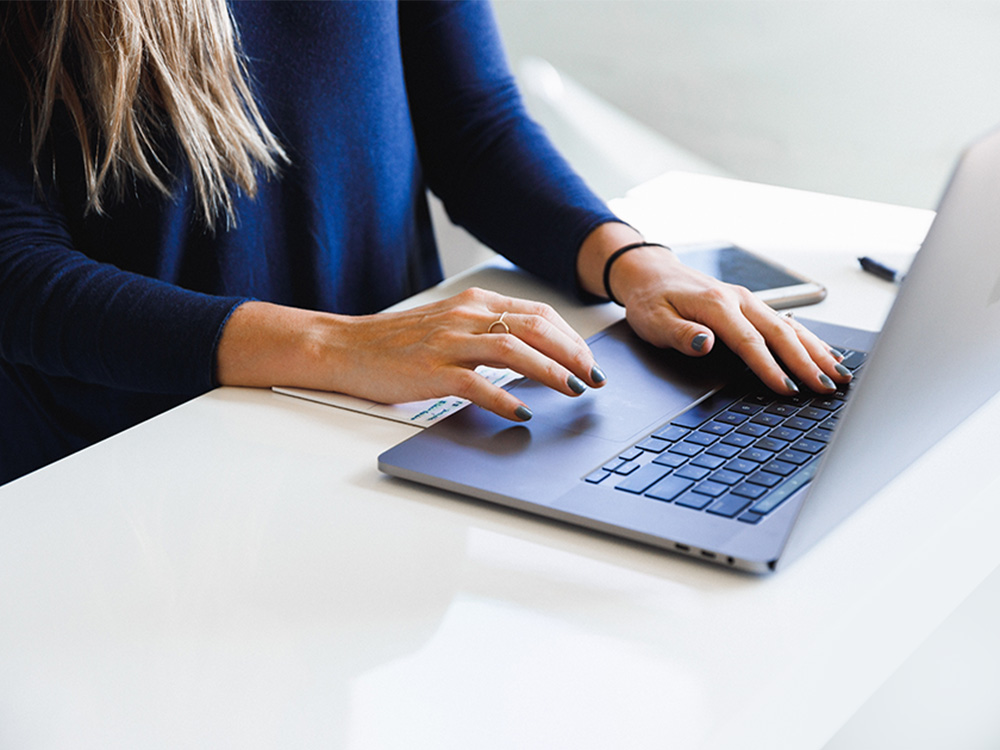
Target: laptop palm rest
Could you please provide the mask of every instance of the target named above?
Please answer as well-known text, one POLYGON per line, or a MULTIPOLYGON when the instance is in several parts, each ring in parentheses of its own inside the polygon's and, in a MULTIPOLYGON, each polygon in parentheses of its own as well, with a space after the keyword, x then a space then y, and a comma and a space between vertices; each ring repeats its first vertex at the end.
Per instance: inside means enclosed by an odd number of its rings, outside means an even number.
POLYGON ((588 435, 616 442, 627 441, 686 408, 724 383, 723 372, 730 376, 742 368, 733 365, 732 355, 721 350, 703 359, 692 358, 671 350, 658 349, 640 340, 623 320, 589 340, 596 361, 608 375, 607 385, 574 399, 528 379, 518 381, 510 390, 527 404, 535 414, 531 427, 543 424, 568 432, 588 435))

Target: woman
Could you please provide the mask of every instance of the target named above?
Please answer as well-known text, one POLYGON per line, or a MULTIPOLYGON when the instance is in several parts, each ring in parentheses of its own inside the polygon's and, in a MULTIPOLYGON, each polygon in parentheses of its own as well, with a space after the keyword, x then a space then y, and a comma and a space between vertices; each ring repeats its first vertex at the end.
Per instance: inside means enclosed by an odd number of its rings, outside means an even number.
POLYGON ((441 197, 452 219, 516 263, 587 299, 617 298, 641 337, 697 356, 710 352, 718 335, 779 393, 796 390, 789 374, 816 391, 829 391, 850 377, 833 352, 797 323, 776 316, 744 290, 721 284, 682 266, 666 248, 650 245, 612 214, 569 169, 523 109, 486 3, 226 3, 222 0, 108 0, 92 3, 5 4, 2 15, 4 56, 0 92, 0 483, 33 469, 218 385, 286 385, 332 390, 388 402, 455 394, 517 421, 531 418, 530 406, 474 374, 478 364, 511 367, 572 397, 605 378, 581 338, 546 306, 476 290, 407 313, 371 314, 441 279, 426 203, 427 187, 441 197))

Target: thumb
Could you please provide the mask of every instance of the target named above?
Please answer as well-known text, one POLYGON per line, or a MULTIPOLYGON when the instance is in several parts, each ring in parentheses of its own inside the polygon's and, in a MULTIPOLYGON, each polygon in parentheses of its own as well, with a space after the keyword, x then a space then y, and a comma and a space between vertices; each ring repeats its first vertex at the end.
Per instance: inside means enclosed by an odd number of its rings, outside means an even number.
POLYGON ((698 357, 706 355, 713 349, 715 342, 715 334, 710 328, 681 316, 675 312, 666 315, 662 309, 656 317, 639 320, 639 316, 629 316, 629 320, 636 332, 644 339, 655 346, 673 348, 686 355, 698 357))

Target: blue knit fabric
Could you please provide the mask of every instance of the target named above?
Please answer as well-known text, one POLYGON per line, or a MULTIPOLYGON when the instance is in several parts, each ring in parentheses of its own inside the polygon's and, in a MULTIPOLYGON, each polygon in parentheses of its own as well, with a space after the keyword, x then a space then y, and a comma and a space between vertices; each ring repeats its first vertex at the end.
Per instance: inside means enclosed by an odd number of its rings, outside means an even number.
POLYGON ((250 79, 266 119, 292 160, 263 185, 256 200, 236 197, 237 223, 209 233, 197 217, 189 172, 174 143, 163 146, 164 159, 175 177, 171 199, 142 184, 102 215, 84 214, 85 196, 79 150, 66 113, 58 108, 45 162, 57 167, 40 192, 33 181, 23 85, 9 65, 0 71, 0 483, 134 424, 213 387, 215 350, 223 325, 234 308, 249 297, 311 309, 357 314, 377 311, 440 280, 441 272, 425 199, 428 187, 442 198, 452 219, 517 263, 568 290, 575 289, 574 255, 586 233, 614 217, 571 171, 526 114, 503 55, 489 6, 484 3, 408 2, 236 3, 231 6, 249 63, 250 79))

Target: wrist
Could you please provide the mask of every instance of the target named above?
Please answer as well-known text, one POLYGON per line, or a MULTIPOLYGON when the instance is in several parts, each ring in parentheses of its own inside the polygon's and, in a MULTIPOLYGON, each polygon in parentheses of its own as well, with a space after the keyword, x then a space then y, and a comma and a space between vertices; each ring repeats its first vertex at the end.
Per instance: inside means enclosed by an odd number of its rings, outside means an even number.
POLYGON ((644 237, 631 226, 618 222, 609 222, 599 226, 586 237, 578 252, 577 259, 577 272, 579 285, 585 291, 600 298, 606 296, 603 280, 605 266, 610 256, 618 249, 629 244, 644 241, 644 237))
POLYGON ((642 250, 648 248, 656 248, 669 251, 669 248, 660 243, 645 241, 646 240, 627 244, 614 251, 605 261, 602 278, 604 290, 606 295, 610 301, 621 306, 625 305, 615 294, 612 287, 611 276, 614 266, 625 254, 635 251, 642 250))

